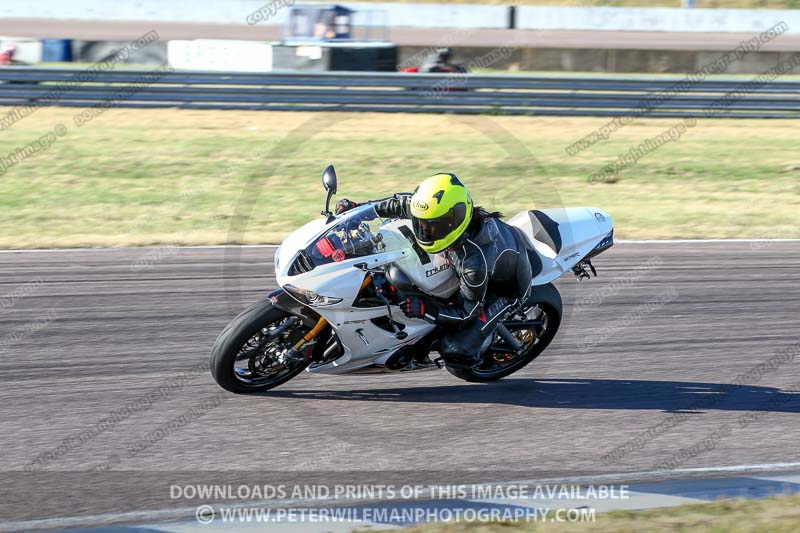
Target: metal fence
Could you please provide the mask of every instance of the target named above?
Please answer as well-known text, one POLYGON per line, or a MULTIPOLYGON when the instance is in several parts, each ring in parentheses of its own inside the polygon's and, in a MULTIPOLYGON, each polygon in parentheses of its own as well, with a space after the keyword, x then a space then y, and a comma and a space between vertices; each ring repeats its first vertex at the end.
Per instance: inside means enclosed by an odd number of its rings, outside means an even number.
POLYGON ((87 107, 102 105, 119 107, 268 110, 349 111, 576 116, 615 116, 641 112, 654 117, 685 117, 800 118, 800 81, 749 82, 749 78, 693 81, 681 78, 610 76, 544 76, 333 72, 319 73, 231 73, 159 70, 113 70, 102 72, 86 69, 0 67, 0 105, 48 105, 87 107))

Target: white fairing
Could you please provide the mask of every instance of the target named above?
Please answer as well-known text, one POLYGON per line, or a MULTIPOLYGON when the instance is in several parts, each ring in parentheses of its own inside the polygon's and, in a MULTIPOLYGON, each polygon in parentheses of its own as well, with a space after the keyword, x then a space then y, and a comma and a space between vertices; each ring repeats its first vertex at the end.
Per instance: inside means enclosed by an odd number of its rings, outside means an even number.
MULTIPOLYGON (((415 281, 422 290, 431 289, 431 294, 444 295, 449 285, 451 294, 458 287, 451 282, 455 277, 449 268, 427 278, 421 261, 410 240, 403 236, 399 228, 404 225, 410 232, 410 225, 405 221, 386 221, 377 231, 384 249, 366 257, 356 257, 318 266, 309 272, 293 275, 288 275, 299 252, 318 240, 321 236, 345 219, 373 211, 371 206, 363 206, 339 216, 330 225, 318 220, 302 227, 287 238, 276 253, 276 279, 281 288, 289 285, 310 291, 326 297, 341 298, 341 302, 330 305, 310 305, 321 315, 327 319, 336 332, 346 352, 334 362, 323 366, 312 366, 309 370, 315 372, 340 373, 375 364, 380 365, 399 348, 414 343, 435 328, 428 321, 406 318, 396 305, 392 307, 392 319, 403 326, 408 336, 398 340, 394 334, 373 324, 372 319, 387 316, 387 307, 358 308, 353 306, 366 273, 355 265, 362 263, 373 269, 395 263, 415 281)), ((435 265, 433 256, 429 256, 430 265, 435 265)))
POLYGON ((551 282, 568 272, 588 255, 597 249, 601 250, 610 247, 613 243, 613 225, 610 215, 601 209, 588 207, 540 209, 538 210, 557 225, 551 232, 555 231, 560 239, 560 249, 554 249, 553 244, 558 244, 559 238, 542 239, 542 226, 536 224, 537 219, 533 211, 523 211, 511 218, 508 223, 521 229, 542 260, 542 270, 532 281, 532 285, 543 285, 551 282))
MULTIPOLYGON (((405 338, 399 340, 393 333, 371 321, 387 316, 387 306, 353 307, 365 277, 364 265, 372 270, 394 264, 404 272, 420 290, 438 297, 450 297, 458 288, 458 279, 442 255, 430 256, 414 244, 408 220, 379 220, 371 205, 364 205, 338 216, 329 223, 320 219, 307 224, 288 236, 276 252, 275 267, 277 283, 293 297, 297 298, 289 289, 314 292, 320 298, 312 302, 299 300, 327 319, 335 331, 344 349, 344 354, 332 363, 308 367, 310 372, 341 373, 372 365, 381 365, 398 349, 419 340, 434 328, 428 321, 406 318, 397 306, 392 306, 392 320, 404 326, 405 338), (352 221, 370 238, 357 241, 373 247, 369 253, 355 252, 337 260, 319 261, 311 270, 298 272, 294 266, 302 250, 305 258, 315 253, 315 245, 333 234, 338 246, 346 250, 352 221), (342 226, 348 229, 336 233, 342 226)), ((546 243, 536 239, 536 230, 528 212, 519 213, 508 222, 522 229, 541 258, 543 269, 532 281, 533 285, 545 284, 559 277, 612 236, 611 218, 600 209, 584 208, 542 210, 558 225, 561 247, 559 253, 546 243)))

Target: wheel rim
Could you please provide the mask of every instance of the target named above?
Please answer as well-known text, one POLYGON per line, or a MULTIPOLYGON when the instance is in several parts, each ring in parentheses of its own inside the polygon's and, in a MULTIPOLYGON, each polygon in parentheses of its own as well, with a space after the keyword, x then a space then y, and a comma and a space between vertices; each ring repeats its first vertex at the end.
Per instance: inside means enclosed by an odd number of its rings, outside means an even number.
POLYGON ((525 348, 519 355, 502 348, 505 344, 496 332, 491 344, 484 356, 482 365, 472 370, 478 375, 489 375, 504 371, 519 365, 523 365, 528 363, 527 357, 541 344, 549 329, 551 319, 546 310, 537 304, 531 307, 519 310, 508 318, 517 318, 525 320, 541 320, 541 324, 510 331, 525 348))
POLYGON ((265 326, 255 333, 240 347, 233 364, 234 375, 237 381, 248 386, 261 386, 280 379, 298 370, 299 365, 286 362, 280 355, 286 350, 292 347, 308 330, 294 317, 288 317, 265 326))

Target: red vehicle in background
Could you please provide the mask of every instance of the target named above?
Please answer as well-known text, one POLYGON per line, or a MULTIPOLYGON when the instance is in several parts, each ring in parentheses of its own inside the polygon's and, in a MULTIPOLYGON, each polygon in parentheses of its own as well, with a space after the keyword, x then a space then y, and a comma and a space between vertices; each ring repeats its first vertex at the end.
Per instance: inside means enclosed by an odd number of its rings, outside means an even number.
POLYGON ((0 49, 0 66, 10 66, 16 64, 13 57, 16 52, 16 46, 12 44, 3 45, 0 49))
MULTIPOLYGON (((451 63, 453 52, 451 48, 440 48, 434 53, 428 55, 419 67, 407 67, 402 69, 401 72, 408 73, 439 73, 468 74, 469 70, 466 65, 451 63)), ((447 82, 442 81, 437 82, 434 88, 437 93, 467 91, 467 88, 458 86, 464 83, 451 83, 449 79, 447 82)), ((462 82, 467 81, 463 79, 457 80, 462 82)))
POLYGON ((464 65, 451 63, 453 52, 451 48, 439 48, 433 53, 426 57, 419 67, 407 67, 402 69, 401 72, 414 73, 469 73, 468 67, 464 65))

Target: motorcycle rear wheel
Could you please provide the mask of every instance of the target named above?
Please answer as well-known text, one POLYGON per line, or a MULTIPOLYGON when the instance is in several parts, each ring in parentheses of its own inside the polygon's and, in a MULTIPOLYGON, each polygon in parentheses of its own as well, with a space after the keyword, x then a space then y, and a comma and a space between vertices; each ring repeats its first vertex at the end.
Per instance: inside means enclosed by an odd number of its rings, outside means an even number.
MULTIPOLYGON (((530 318, 542 319, 543 324, 539 326, 533 326, 531 330, 518 330, 513 333, 517 336, 517 340, 528 347, 518 355, 506 354, 507 360, 503 361, 503 352, 496 350, 484 356, 484 361, 479 367, 471 369, 460 369, 447 367, 448 371, 455 376, 469 382, 489 382, 498 380, 519 370, 538 357, 551 342, 555 336, 560 325, 562 314, 562 300, 556 287, 552 283, 535 287, 523 308, 525 314, 530 318)), ((500 344, 499 335, 495 333, 494 345, 500 344)))

